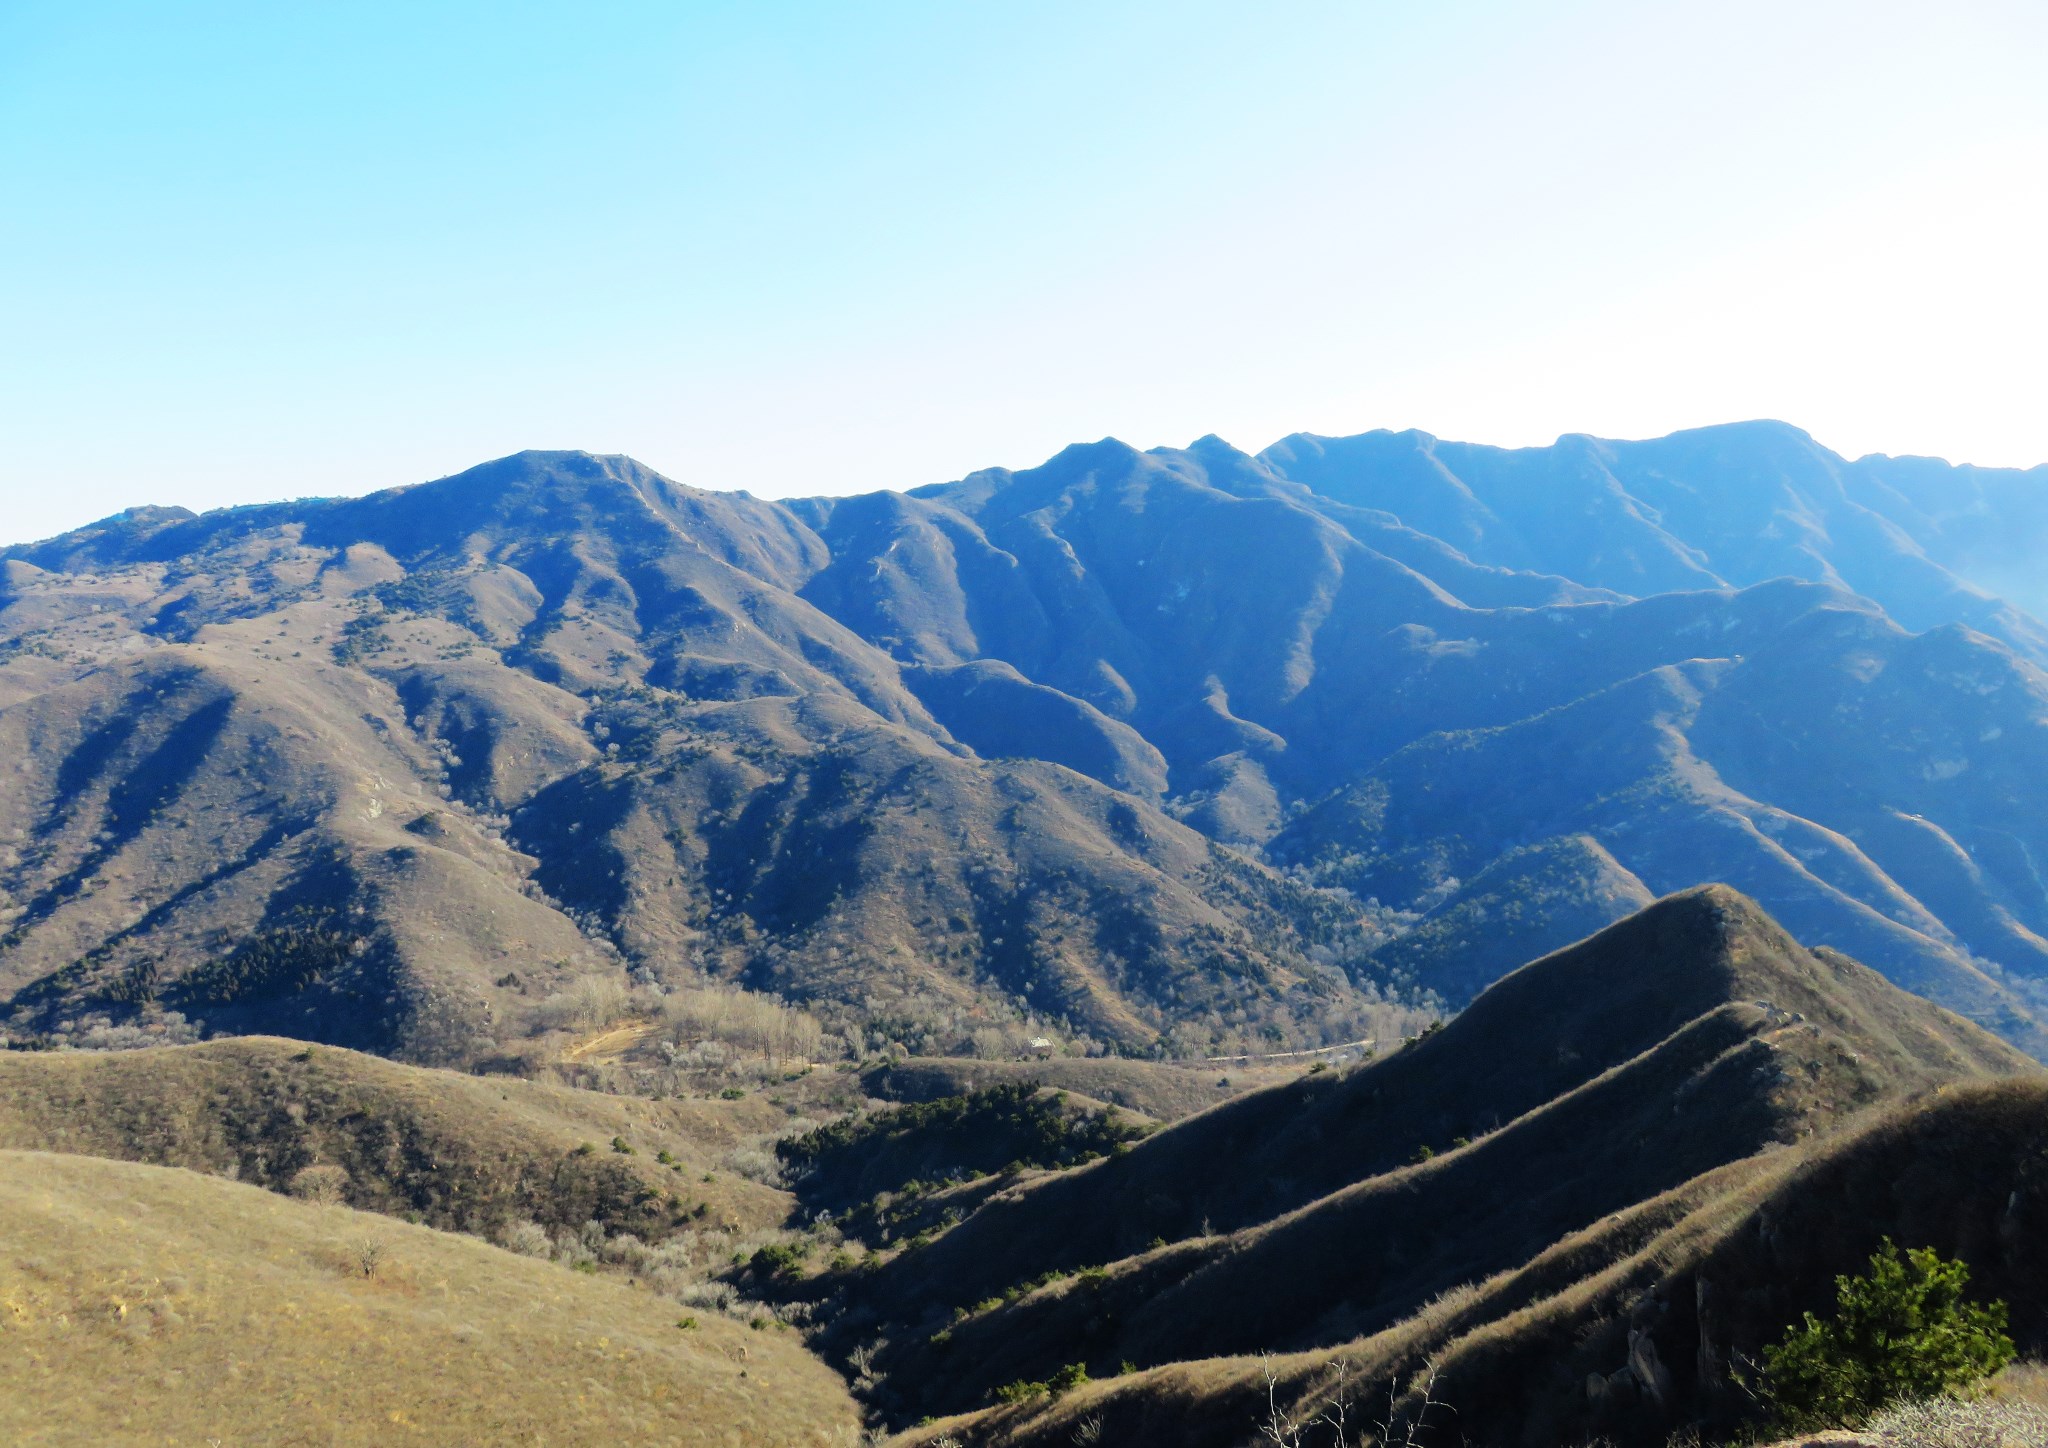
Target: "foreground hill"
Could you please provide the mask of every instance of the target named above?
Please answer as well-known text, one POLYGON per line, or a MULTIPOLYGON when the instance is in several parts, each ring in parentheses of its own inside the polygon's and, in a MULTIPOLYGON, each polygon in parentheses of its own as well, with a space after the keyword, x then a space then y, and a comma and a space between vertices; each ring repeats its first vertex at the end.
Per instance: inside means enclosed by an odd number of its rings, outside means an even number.
POLYGON ((9 1351, 0 1356, 0 1437, 17 1444, 173 1443, 384 1444, 395 1442, 814 1445, 856 1432, 857 1414, 838 1379, 783 1333, 760 1333, 714 1315, 682 1330, 674 1303, 610 1279, 589 1277, 466 1239, 337 1207, 308 1204, 190 1172, 76 1156, 0 1151, 0 1289, 9 1351))
POLYGON ((1447 1026, 1384 1061, 1255 1093, 1194 1116, 1098 1163, 995 1193, 942 1237, 844 1283, 843 1334, 886 1339, 874 1356, 891 1409, 910 1415, 972 1408, 1007 1382, 1046 1381, 1077 1360, 1096 1376, 1266 1351, 1324 1353, 1395 1330, 1443 1296, 1521 1269, 1562 1239, 1720 1171, 1756 1172, 1859 1112, 1938 1086, 2036 1071, 2026 1058, 1972 1025, 1901 992, 1844 956, 1805 951, 1749 900, 1718 886, 1667 899, 1579 945, 1508 975, 1447 1026))
POLYGON ((2012 1333, 2024 1354, 2048 1350, 2048 1256, 2041 1249, 2039 1176, 2048 1165, 2048 1084, 2033 1076, 2012 1082, 1967 1084, 1876 1115, 1842 1135, 1733 1163, 1568 1236, 1515 1268, 1459 1288, 1383 1331, 1330 1350, 1173 1363, 1014 1407, 996 1409, 903 1434, 901 1443, 929 1443, 942 1434, 973 1445, 1063 1444, 1085 1426, 1104 1441, 1238 1448, 1258 1441, 1269 1417, 1268 1372, 1283 1413, 1307 1423, 1340 1398, 1383 1418, 1392 1386, 1397 1424, 1416 1420, 1497 1448, 1544 1448, 1603 1439, 1624 1448, 1661 1448, 1675 1431, 1737 1432, 1753 1406, 1731 1378, 1730 1364, 1751 1363, 1805 1311, 1824 1311, 1833 1298, 1833 1275, 1859 1273, 1885 1237, 1963 1259, 1971 1268, 1973 1294, 2010 1304, 2012 1333), (1420 1385, 1434 1369, 1434 1408, 1424 1407, 1420 1385))
POLYGON ((113 1052, 0 1053, 0 1149, 65 1152, 181 1167, 286 1192, 313 1192, 351 1206, 495 1239, 516 1221, 578 1232, 593 1221, 609 1231, 657 1241, 682 1228, 756 1229, 779 1224, 787 1213, 787 1195, 720 1170, 731 1149, 777 1130, 784 1115, 761 1101, 645 1101, 510 1079, 422 1069, 344 1050, 260 1037, 188 1046, 113 1052))
POLYGON ((805 998, 845 1041, 959 1055, 989 1029, 1076 1045, 1212 1056, 1391 1034, 1376 1005, 1429 990, 1456 1005, 1514 958, 1465 946, 1509 936, 1516 955, 1559 947, 1654 896, 1719 878, 1737 884, 1812 943, 1844 950, 2038 1052, 2048 1048, 2033 1006, 2048 979, 2047 640, 2022 561, 2044 547, 2044 477, 1881 458, 1848 463, 1780 424, 1743 424, 1634 445, 1580 438, 1511 453, 1408 435, 1292 439, 1254 458, 1215 439, 1144 453, 1110 440, 911 493, 774 503, 680 486, 625 458, 526 453, 411 489, 206 514, 147 508, 0 557, 0 881, 0 1019, 18 1036, 176 1016, 212 1032, 279 1032, 432 1061, 475 1062, 518 1046, 552 997, 596 975, 686 986, 712 978, 805 998))

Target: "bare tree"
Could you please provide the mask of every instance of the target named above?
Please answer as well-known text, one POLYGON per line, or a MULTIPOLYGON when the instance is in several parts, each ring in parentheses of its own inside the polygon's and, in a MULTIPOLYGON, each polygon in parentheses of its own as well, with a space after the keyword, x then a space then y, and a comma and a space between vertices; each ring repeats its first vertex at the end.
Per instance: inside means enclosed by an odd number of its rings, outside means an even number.
POLYGON ((366 1279, 375 1277, 384 1259, 385 1251, 384 1245, 375 1238, 366 1237, 358 1240, 351 1249, 351 1262, 360 1275, 366 1279))
POLYGON ((1455 1413, 1447 1404, 1435 1398, 1435 1391, 1439 1377, 1439 1366, 1432 1360, 1409 1382, 1409 1394, 1420 1393, 1421 1399, 1411 1419, 1398 1414, 1398 1383, 1389 1381, 1387 1418, 1375 1424, 1379 1431, 1379 1442, 1387 1448, 1421 1448, 1428 1415, 1433 1408, 1455 1413))
POLYGON ((1302 1426, 1279 1405, 1278 1378, 1273 1368, 1270 1353, 1261 1353, 1260 1362, 1266 1388, 1267 1412, 1265 1420, 1260 1424, 1260 1435, 1277 1448, 1302 1448, 1302 1426))
MULTIPOLYGON (((1432 1410, 1455 1411, 1435 1396, 1439 1368, 1431 1361, 1408 1383, 1408 1394, 1421 1396, 1411 1418, 1400 1411, 1402 1392, 1398 1379, 1389 1382, 1386 1418, 1373 1422, 1374 1434, 1354 1429, 1351 1420, 1354 1405, 1350 1365, 1342 1365, 1320 1412, 1313 1418, 1302 1421, 1281 1405, 1280 1382, 1269 1354, 1261 1354, 1261 1367, 1266 1389, 1266 1414, 1259 1426, 1259 1437, 1274 1448, 1308 1448, 1311 1429, 1327 1429, 1329 1448, 1423 1448, 1432 1410)), ((1318 1432, 1315 1442, 1325 1441, 1318 1432)))

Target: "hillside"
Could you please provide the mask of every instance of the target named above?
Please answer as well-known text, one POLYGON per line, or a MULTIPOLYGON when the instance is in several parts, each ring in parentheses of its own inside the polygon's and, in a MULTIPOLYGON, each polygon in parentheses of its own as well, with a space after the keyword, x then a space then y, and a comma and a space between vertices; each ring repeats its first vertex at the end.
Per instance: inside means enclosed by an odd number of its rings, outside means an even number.
POLYGON ((871 1096, 906 1102, 929 1101, 1002 1084, 1031 1082, 1096 1100, 1155 1121, 1173 1121, 1218 1104, 1248 1090, 1279 1084, 1300 1075, 1308 1063, 1298 1059, 1179 1063, 1126 1058, 1085 1059, 1052 1057, 1043 1060, 1011 1061, 925 1057, 868 1069, 861 1080, 871 1096))
POLYGON ((0 1283, 9 1349, 0 1359, 0 1438, 20 1445, 176 1444, 584 1443, 812 1445, 855 1433, 858 1414, 839 1381, 786 1334, 756 1331, 711 1314, 684 1330, 674 1303, 616 1280, 587 1276, 470 1240, 338 1207, 308 1204, 184 1170, 9 1150, 0 1153, 0 1283))
POLYGON ((494 1239, 515 1222, 534 1222, 551 1231, 581 1231, 588 1222, 655 1242, 681 1229, 740 1231, 779 1225, 788 1212, 787 1195, 723 1170, 729 1153, 777 1131, 787 1117, 756 1097, 740 1102, 636 1100, 511 1079, 422 1069, 338 1049, 259 1037, 188 1046, 113 1052, 0 1052, 0 1149, 74 1153, 190 1169, 288 1193, 309 1190, 346 1205, 494 1239))
POLYGON ((1414 1384, 1431 1364, 1437 1375, 1424 1421, 1500 1448, 1538 1448, 1603 1438, 1624 1448, 1660 1448, 1675 1430, 1736 1431, 1750 1406, 1729 1375, 1729 1365, 1757 1358, 1805 1310, 1822 1310, 1832 1299, 1834 1274, 1860 1272, 1884 1237, 1932 1247, 1971 1266, 1973 1293, 2010 1303, 2013 1335, 2024 1353, 2048 1350, 2048 1263, 2028 1214, 2040 1210, 2038 1179, 2048 1160, 2048 1085, 2033 1075, 2023 1081, 1965 1084, 1867 1118, 1850 1130, 1810 1144, 1733 1163, 1560 1240, 1522 1265, 1450 1292, 1387 1330, 1335 1349, 1168 1364, 1023 1405, 948 1420, 901 1435, 907 1445, 947 1434, 974 1446, 1060 1443, 1091 1420, 1103 1441, 1171 1441, 1206 1448, 1251 1444, 1268 1418, 1268 1368, 1283 1412, 1306 1423, 1341 1397, 1382 1417, 1391 1383, 1401 1424, 1424 1410, 1414 1384))
POLYGON ((1651 892, 1588 835, 1563 835, 1503 854, 1430 908, 1415 925, 1375 951, 1373 958, 1397 976, 1427 988, 1448 1003, 1459 1006, 1521 964, 1547 952, 1556 941, 1582 939, 1652 902, 1651 892))
POLYGON ((170 1012, 212 1030, 284 1033, 429 1060, 474 1061, 521 1039, 550 995, 627 966, 655 987, 733 981, 816 1000, 843 1032, 958 1049, 978 1030, 1012 1023, 1137 1046, 1178 1025, 1272 1027, 1284 1039, 1365 1034, 1371 983, 1340 968, 1378 937, 1346 897, 1293 885, 1129 796, 1055 763, 980 760, 938 726, 888 658, 796 594, 827 560, 823 543, 780 508, 677 487, 624 460, 530 454, 447 480, 352 502, 283 505, 194 519, 146 513, 20 553, 0 591, 1 743, 26 766, 0 779, 0 986, 17 1033, 170 1012))
POLYGON ((1044 1035, 1066 1052, 1224 1056, 1392 1035, 1382 1003, 1461 1002, 1518 957, 1564 946, 1642 899, 1721 879, 1751 894, 1808 942, 1840 949, 2042 1054, 2037 1004, 2048 983, 2048 836, 2037 793, 2048 764, 2048 634, 2033 615, 2045 476, 1833 455, 1782 424, 1750 423, 1631 444, 1567 437, 1551 448, 1502 452, 1410 434, 1290 439, 1254 457, 1215 439, 1144 453, 1111 440, 909 492, 775 503, 681 486, 627 459, 529 452, 409 489, 208 513, 142 508, 0 559, 0 857, 0 1019, 9 1035, 270 1032, 451 1065, 520 1057, 561 995, 600 977, 667 990, 718 982, 802 999, 845 1047, 959 1056, 1044 1035))
POLYGON ((738 1098, 652 1100, 410 1066, 337 1048, 261 1037, 135 1050, 0 1053, 0 1234, 16 1245, 0 1276, 24 1344, 5 1401, 104 1375, 116 1350, 123 1386, 47 1442, 119 1441, 141 1424, 175 1442, 251 1433, 240 1404, 290 1405, 345 1443, 401 1427, 477 1441, 787 1441, 936 1417, 904 1444, 1253 1443, 1272 1406, 1305 1422, 1338 1398, 1418 1409, 1406 1386, 1425 1362, 1438 1368, 1434 1397, 1476 1444, 1535 1448, 1605 1436, 1619 1448, 1661 1448, 1675 1428, 1734 1428, 1747 1410, 1726 1377, 1888 1233, 1966 1256, 1988 1290, 2011 1298, 2023 1347, 2048 1348, 2029 1203, 2048 1164, 2048 1074, 2012 1047, 1832 950, 1807 950, 1747 897, 1714 885, 1671 896, 1501 978, 1444 1026, 1351 1067, 1254 1066, 1240 1080, 1168 1062, 927 1060, 804 1076, 738 1098), (727 1159, 791 1128, 792 1102, 823 1106, 862 1086, 867 1110, 794 1130, 779 1146, 787 1191, 738 1178, 727 1159), (1087 1084, 1161 1104, 1169 1126, 1081 1093, 1087 1084), (243 1372, 184 1390, 223 1351, 243 1372), (1260 1071, 1287 1077, 1233 1096, 1260 1071))
POLYGON ((1751 902, 1718 886, 1667 899, 1576 946, 1511 973, 1448 1025, 1386 1060, 1251 1094, 1188 1119, 1101 1162, 995 1192, 939 1238, 844 1284, 843 1333, 888 1340, 875 1357, 889 1407, 910 1416, 973 1407, 1004 1382, 1045 1379, 1075 1359, 1102 1377, 1126 1361, 1141 1368, 1263 1351, 1329 1350, 1391 1330, 1443 1294, 1518 1268, 1562 1238, 1731 1165, 1821 1136, 1857 1112, 1949 1083, 2032 1072, 2032 1063, 1983 1032, 1897 990, 1844 956, 1805 951, 1751 902))

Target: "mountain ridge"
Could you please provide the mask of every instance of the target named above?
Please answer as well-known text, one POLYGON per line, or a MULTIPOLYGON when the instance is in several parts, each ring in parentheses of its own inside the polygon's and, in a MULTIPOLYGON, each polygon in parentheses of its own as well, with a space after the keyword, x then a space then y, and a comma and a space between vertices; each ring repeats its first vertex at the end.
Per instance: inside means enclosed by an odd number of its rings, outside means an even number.
POLYGON ((1007 1381, 1042 1379, 1078 1356, 1097 1377, 1121 1361, 1142 1371, 1264 1353, 1328 1353, 1392 1330, 1442 1295, 1513 1271, 1568 1236, 1709 1175, 1826 1137, 1864 1113, 1963 1082, 2042 1075, 2021 1053, 1834 952, 1807 950, 1745 896, 1713 885, 1667 897, 1584 941, 1508 973, 1447 1025, 1383 1059, 1241 1096, 1177 1123, 1104 1160, 987 1194, 974 1183, 955 1189, 966 1218, 935 1240, 838 1284, 842 1330, 887 1338, 875 1358, 902 1416, 966 1412, 1007 1381))
MULTIPOLYGON (((2048 838, 2024 806, 2048 762, 2048 650, 2030 616, 1951 571, 2048 532, 2039 471, 1952 470, 1953 497, 1924 463, 1839 459, 1795 430, 1735 424, 1638 444, 1567 438, 1552 449, 1490 450, 1408 434, 1288 440, 1252 457, 1211 436, 1183 450, 1080 443, 1041 465, 895 493, 776 502, 685 487, 626 459, 535 451, 385 494, 218 511, 137 509, 57 539, 0 550, 0 734, 26 766, 0 786, 0 998, 16 1032, 173 1007, 218 1029, 305 1030, 312 1019, 355 1020, 342 1042, 457 1061, 517 1040, 534 1000, 491 982, 623 971, 662 985, 712 976, 829 1005, 843 1028, 955 1051, 974 1028, 1028 1019, 1096 1049, 1216 1050, 1351 1038, 1381 1001, 1417 999, 1433 971, 1416 928, 1455 938, 1440 908, 1477 879, 1508 880, 1521 850, 1552 862, 1521 948, 1541 954, 1637 903, 1622 873, 1654 895, 1726 878, 1794 925, 2047 1051, 2034 1011, 2048 980, 2048 838), (1462 750, 1466 803, 1453 810, 1419 760, 1462 750), (303 951, 253 988, 236 941, 303 951), (175 834, 178 813, 212 821, 213 845, 175 834)), ((1435 975, 1450 1005, 1486 982, 1435 975)))

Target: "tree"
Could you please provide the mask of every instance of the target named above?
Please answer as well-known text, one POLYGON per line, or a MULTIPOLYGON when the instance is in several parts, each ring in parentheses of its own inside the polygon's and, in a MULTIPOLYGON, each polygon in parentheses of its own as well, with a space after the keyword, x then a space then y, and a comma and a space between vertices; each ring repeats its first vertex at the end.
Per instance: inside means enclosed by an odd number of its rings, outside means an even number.
POLYGON ((1946 1261, 1930 1247, 1901 1252, 1888 1237, 1872 1258, 1866 1276, 1837 1276, 1837 1305, 1833 1318, 1823 1321, 1809 1311, 1779 1344, 1765 1349, 1766 1401, 1788 1426, 1855 1425, 1889 1404, 1940 1395, 1982 1379, 2014 1360, 2015 1346, 2006 1334, 2007 1308, 2003 1301, 1977 1305, 1962 1300, 1970 1269, 1961 1261, 1946 1261))

